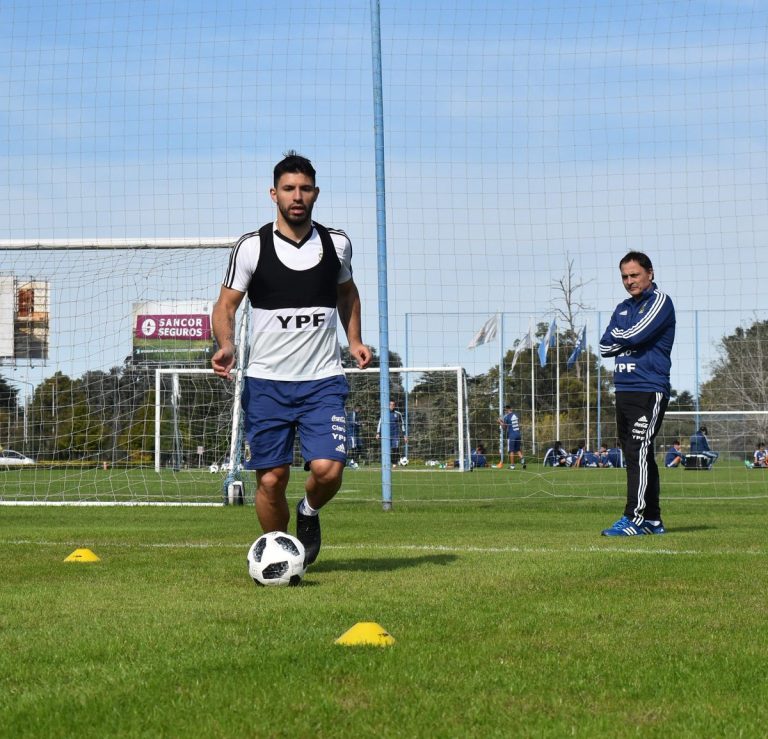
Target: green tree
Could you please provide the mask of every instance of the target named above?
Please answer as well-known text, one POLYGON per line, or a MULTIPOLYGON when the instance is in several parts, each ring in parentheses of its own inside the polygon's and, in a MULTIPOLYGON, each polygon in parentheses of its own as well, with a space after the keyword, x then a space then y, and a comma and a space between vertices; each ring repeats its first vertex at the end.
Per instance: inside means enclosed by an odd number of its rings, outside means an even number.
MULTIPOLYGON (((768 320, 755 322, 747 328, 738 327, 732 334, 723 337, 717 345, 718 356, 711 366, 712 376, 701 388, 700 410, 713 411, 768 411, 768 320)), ((746 417, 737 425, 732 418, 728 421, 724 418, 714 417, 711 423, 707 421, 710 435, 728 444, 730 448, 745 451, 751 450, 757 441, 768 439, 768 417, 761 415, 746 417)))
POLYGON ((18 403, 18 389, 12 385, 0 374, 0 449, 21 446, 17 443, 23 420, 23 410, 18 403))
POLYGON ((2 375, 0 375, 0 411, 11 413, 15 412, 18 407, 18 389, 12 386, 6 378, 2 375))
POLYGON ((409 455, 420 459, 433 458, 441 459, 454 458, 458 455, 458 427, 457 382, 455 373, 441 372, 427 372, 422 375, 410 393, 409 406, 409 455))

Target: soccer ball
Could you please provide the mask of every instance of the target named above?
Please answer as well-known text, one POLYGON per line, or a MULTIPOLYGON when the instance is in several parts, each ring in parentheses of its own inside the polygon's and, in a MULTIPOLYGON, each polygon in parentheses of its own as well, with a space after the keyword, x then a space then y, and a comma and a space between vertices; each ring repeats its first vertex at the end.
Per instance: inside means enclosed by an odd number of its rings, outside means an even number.
POLYGON ((409 462, 408 458, 404 456, 400 458, 398 462, 399 466, 403 467, 408 466, 409 462))
POLYGON ((261 536, 253 543, 248 552, 247 559, 249 574, 258 586, 279 585, 297 586, 301 581, 306 569, 304 565, 305 553, 304 547, 298 539, 284 532, 270 532, 261 536))

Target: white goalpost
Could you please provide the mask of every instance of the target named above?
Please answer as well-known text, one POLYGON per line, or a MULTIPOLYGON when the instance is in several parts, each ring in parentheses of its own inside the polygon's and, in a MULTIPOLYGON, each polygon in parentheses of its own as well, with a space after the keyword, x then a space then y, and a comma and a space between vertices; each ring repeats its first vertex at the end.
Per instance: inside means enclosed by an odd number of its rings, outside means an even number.
MULTIPOLYGON (((453 455, 452 463, 456 469, 463 471, 470 469, 471 445, 466 378, 466 372, 462 366, 445 367, 389 367, 390 377, 400 378, 401 382, 394 382, 394 397, 401 397, 405 429, 405 435, 408 440, 404 446, 405 456, 410 460, 411 449, 415 451, 419 460, 428 461, 453 455), (437 442, 435 436, 436 427, 445 431, 452 428, 455 433, 451 448, 437 442), (454 394, 452 407, 442 408, 436 405, 444 396, 449 386, 454 394), (435 392, 432 396, 425 395, 427 409, 423 402, 419 405, 420 387, 427 389, 424 377, 435 392), (435 381, 444 383, 443 387, 434 388, 435 381)), ((359 376, 379 377, 379 368, 370 368, 363 370, 348 367, 345 372, 350 383, 350 396, 353 402, 348 404, 348 408, 353 405, 356 392, 355 378, 359 376)), ((378 392, 374 397, 378 401, 378 392)))
MULTIPOLYGON (((465 471, 471 468, 471 440, 465 370, 460 367, 390 367, 393 398, 402 403, 406 442, 400 444, 396 466, 422 469, 432 467, 465 471), (411 386, 410 398, 402 393, 411 386)), ((153 472, 160 474, 168 470, 178 473, 191 470, 187 459, 196 449, 203 450, 204 426, 192 432, 183 398, 191 398, 190 387, 195 381, 224 386, 224 382, 210 370, 166 366, 154 370, 155 394, 153 448, 154 452, 153 472), (179 442, 179 418, 185 425, 185 439, 179 442), (183 461, 179 463, 175 450, 181 447, 183 461)), ((347 406, 348 417, 353 408, 363 418, 357 431, 355 448, 348 448, 348 453, 355 466, 374 467, 381 465, 377 443, 379 388, 379 368, 362 369, 346 368, 345 373, 351 388, 347 406)), ((227 455, 210 463, 225 476, 219 492, 226 503, 242 503, 253 491, 244 491, 242 462, 243 452, 241 394, 243 372, 238 371, 230 402, 229 421, 223 419, 220 409, 217 425, 220 434, 227 435, 227 455)), ((294 465, 299 467, 302 463, 297 445, 294 455, 294 465)))

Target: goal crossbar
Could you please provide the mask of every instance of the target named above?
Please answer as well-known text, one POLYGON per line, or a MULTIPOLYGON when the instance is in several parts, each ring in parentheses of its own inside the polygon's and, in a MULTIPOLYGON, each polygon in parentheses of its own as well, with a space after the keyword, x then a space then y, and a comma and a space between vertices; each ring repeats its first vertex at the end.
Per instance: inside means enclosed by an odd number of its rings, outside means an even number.
POLYGON ((72 239, 49 239, 45 240, 25 239, 0 240, 0 250, 17 251, 35 250, 40 251, 48 251, 69 250, 73 251, 88 250, 130 250, 153 249, 163 250, 172 249, 207 249, 216 248, 227 249, 233 247, 237 241, 227 237, 181 238, 138 238, 72 239))

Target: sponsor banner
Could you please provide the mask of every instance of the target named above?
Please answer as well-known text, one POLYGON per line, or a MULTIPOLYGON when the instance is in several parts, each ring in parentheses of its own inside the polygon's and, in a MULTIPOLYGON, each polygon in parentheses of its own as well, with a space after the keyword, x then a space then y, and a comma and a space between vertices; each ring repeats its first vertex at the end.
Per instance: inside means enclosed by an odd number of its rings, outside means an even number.
POLYGON ((21 280, 14 276, 0 277, 0 364, 15 364, 17 360, 47 360, 49 351, 50 311, 50 283, 46 280, 21 280))
POLYGON ((210 317, 206 315, 183 314, 179 315, 140 315, 136 317, 135 338, 140 339, 158 339, 189 340, 196 341, 203 340, 208 341, 212 338, 210 317))
POLYGON ((133 304, 133 361, 137 363, 168 364, 180 363, 185 364, 207 364, 213 352, 213 337, 211 323, 211 303, 204 301, 193 301, 148 301, 133 304))

